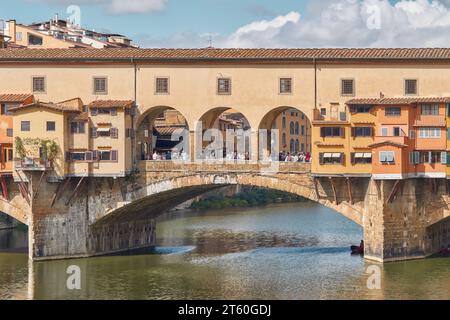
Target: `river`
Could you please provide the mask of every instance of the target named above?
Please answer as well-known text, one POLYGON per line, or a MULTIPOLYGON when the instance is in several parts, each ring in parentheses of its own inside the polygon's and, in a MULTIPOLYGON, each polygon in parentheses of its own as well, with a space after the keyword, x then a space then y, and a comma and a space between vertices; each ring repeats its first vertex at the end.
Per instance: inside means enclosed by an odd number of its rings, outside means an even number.
POLYGON ((240 209, 200 212, 182 211, 165 214, 157 224, 157 249, 145 255, 104 257, 73 260, 29 263, 24 248, 27 242, 25 232, 17 230, 0 231, 0 299, 291 299, 450 299, 450 259, 443 258, 394 263, 383 265, 367 262, 359 256, 350 256, 349 249, 350 244, 359 244, 362 237, 362 228, 338 214, 322 206, 308 202, 274 205, 262 208, 240 209), (81 271, 81 290, 68 290, 66 284, 67 277, 66 270, 71 265, 79 266, 81 271), (381 272, 381 289, 369 289, 367 285, 369 275, 366 270, 374 267, 381 272))

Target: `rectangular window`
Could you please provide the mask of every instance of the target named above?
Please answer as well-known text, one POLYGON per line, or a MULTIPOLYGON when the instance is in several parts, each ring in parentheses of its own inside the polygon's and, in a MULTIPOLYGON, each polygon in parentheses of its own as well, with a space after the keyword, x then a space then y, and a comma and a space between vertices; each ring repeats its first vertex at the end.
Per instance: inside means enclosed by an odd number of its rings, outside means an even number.
POLYGON ((352 153, 352 163, 355 164, 371 164, 372 162, 372 153, 352 153))
POLYGON ((387 107, 385 110, 385 116, 391 116, 389 117, 397 116, 401 116, 401 108, 399 107, 387 107))
POLYGON ((56 129, 56 123, 53 121, 47 121, 46 126, 46 130, 49 131, 55 131, 56 129))
POLYGON ((74 134, 84 134, 85 132, 85 123, 83 122, 71 122, 71 133, 74 134))
POLYGON ((100 161, 117 162, 118 160, 118 151, 116 150, 110 150, 108 151, 98 151, 97 154, 98 160, 100 161))
POLYGON ((322 127, 321 130, 321 137, 344 137, 345 129, 340 127, 322 127))
POLYGON ((351 113, 370 113, 372 111, 373 107, 372 105, 352 105, 350 109, 351 113))
POLYGON ((21 131, 24 132, 30 131, 30 121, 21 121, 21 131))
POLYGON ((93 80, 93 88, 94 94, 107 94, 108 89, 107 82, 107 78, 105 77, 95 77, 93 80))
POLYGON ((400 137, 401 135, 401 129, 398 127, 394 127, 393 130, 393 136, 396 137, 400 137))
POLYGON ((22 41, 23 37, 21 36, 23 35, 22 32, 16 32, 16 41, 22 41))
POLYGON ((71 152, 69 157, 70 161, 86 161, 86 153, 84 152, 71 152))
POLYGON ((281 78, 280 81, 280 94, 291 94, 292 92, 292 79, 290 78, 281 78))
POLYGON ((395 153, 392 151, 384 151, 380 152, 380 162, 383 164, 394 164, 395 162, 395 153))
POLYGON ((352 79, 345 79, 341 80, 341 95, 344 96, 353 96, 355 95, 354 80, 352 79))
POLYGON ((388 135, 388 128, 384 127, 382 127, 381 130, 381 136, 383 137, 387 137, 388 135))
POLYGON ((447 117, 450 117, 450 103, 448 104, 447 105, 447 117))
POLYGON ((169 78, 165 77, 159 77, 154 81, 156 81, 155 86, 155 93, 158 94, 169 94, 169 78))
POLYGON ((97 136, 100 137, 110 137, 111 135, 111 128, 97 128, 97 136))
POLYGON ((418 90, 417 81, 416 79, 406 79, 405 82, 405 95, 416 95, 418 94, 418 90))
POLYGON ((217 91, 219 95, 222 95, 231 94, 231 79, 227 78, 219 78, 217 81, 217 91))
POLYGON ((36 45, 37 46, 41 46, 43 43, 43 38, 32 34, 28 34, 28 45, 32 46, 36 45))
POLYGON ((439 105, 437 104, 425 104, 421 106, 421 114, 424 115, 439 115, 439 105))
POLYGON ((32 80, 32 88, 34 93, 44 93, 46 92, 46 88, 45 77, 41 76, 37 77, 33 77, 32 80))
POLYGON ((427 138, 436 139, 441 138, 441 129, 439 128, 420 128, 419 131, 419 138, 423 138, 421 139, 427 138))
POLYGON ((4 115, 12 115, 12 113, 8 110, 13 107, 14 107, 14 105, 2 104, 1 105, 1 114, 4 115))
POLYGON ((410 130, 409 134, 409 138, 412 139, 416 139, 416 131, 414 130, 410 130))
POLYGON ((320 160, 320 164, 325 165, 345 164, 344 163, 344 154, 342 153, 321 153, 319 154, 320 160))
POLYGON ((373 130, 372 127, 354 127, 352 131, 353 131, 353 136, 356 137, 370 137, 374 134, 372 134, 373 130))
POLYGON ((7 136, 9 137, 13 137, 13 129, 11 128, 7 128, 7 136))

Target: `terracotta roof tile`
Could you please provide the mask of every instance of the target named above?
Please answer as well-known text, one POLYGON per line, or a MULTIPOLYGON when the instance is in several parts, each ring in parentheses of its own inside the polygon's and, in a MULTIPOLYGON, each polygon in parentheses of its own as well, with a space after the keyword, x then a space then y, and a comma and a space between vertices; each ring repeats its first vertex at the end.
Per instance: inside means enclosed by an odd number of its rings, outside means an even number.
POLYGON ((357 59, 394 60, 402 59, 450 60, 450 48, 416 48, 412 49, 404 48, 344 48, 322 49, 317 48, 305 49, 247 49, 227 48, 223 49, 213 48, 187 49, 175 49, 157 48, 153 49, 123 48, 93 49, 78 48, 74 49, 22 49, 18 50, 6 49, 0 49, 0 61, 19 61, 42 60, 52 61, 63 60, 136 60, 256 60, 310 60, 314 59, 325 60, 353 60, 357 59))
POLYGON ((381 142, 369 145, 370 148, 376 148, 382 146, 388 145, 397 147, 402 148, 408 147, 408 145, 391 141, 385 141, 381 142))
POLYGON ((40 102, 38 101, 33 103, 19 106, 18 107, 10 108, 9 111, 13 112, 26 109, 29 108, 35 107, 54 110, 58 111, 67 112, 79 112, 81 111, 77 108, 69 105, 65 105, 56 103, 50 103, 40 102))
POLYGON ((450 103, 450 97, 400 97, 396 98, 361 98, 353 99, 347 102, 347 105, 361 105, 365 104, 372 105, 406 105, 420 103, 450 103))
POLYGON ((132 107, 134 103, 132 100, 97 100, 92 102, 87 106, 90 108, 113 108, 117 107, 128 108, 132 107))
POLYGON ((78 114, 74 116, 71 120, 72 121, 84 122, 89 120, 89 114, 87 112, 83 112, 83 113, 78 114))
POLYGON ((28 99, 33 97, 33 95, 29 94, 0 94, 0 102, 7 103, 22 103, 24 102, 28 99))

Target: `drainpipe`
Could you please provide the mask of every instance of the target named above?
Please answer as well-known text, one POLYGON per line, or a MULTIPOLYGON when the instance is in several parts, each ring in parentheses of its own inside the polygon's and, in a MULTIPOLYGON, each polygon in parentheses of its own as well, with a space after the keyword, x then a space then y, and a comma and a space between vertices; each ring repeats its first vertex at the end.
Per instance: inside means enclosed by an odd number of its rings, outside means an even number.
POLYGON ((317 109, 317 62, 315 57, 313 58, 314 70, 314 108, 317 109))
POLYGON ((137 164, 135 152, 136 144, 136 140, 137 134, 135 131, 135 121, 137 105, 137 66, 135 61, 132 57, 131 60, 131 64, 133 65, 134 71, 133 87, 134 93, 134 102, 133 109, 131 113, 132 123, 132 132, 134 132, 134 137, 131 141, 131 151, 132 165, 132 169, 134 172, 137 168, 137 164))

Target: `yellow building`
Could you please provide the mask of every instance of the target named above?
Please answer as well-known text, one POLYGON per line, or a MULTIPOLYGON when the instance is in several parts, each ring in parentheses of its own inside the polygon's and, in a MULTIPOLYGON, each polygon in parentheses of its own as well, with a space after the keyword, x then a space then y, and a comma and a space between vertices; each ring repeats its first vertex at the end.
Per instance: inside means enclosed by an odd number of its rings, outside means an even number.
POLYGON ((295 153, 311 153, 311 123, 304 113, 296 109, 292 108, 281 113, 275 120, 274 129, 278 129, 280 151, 288 152, 292 154, 295 153))

